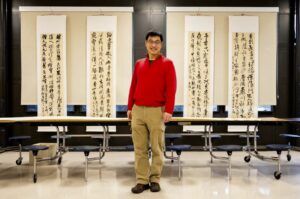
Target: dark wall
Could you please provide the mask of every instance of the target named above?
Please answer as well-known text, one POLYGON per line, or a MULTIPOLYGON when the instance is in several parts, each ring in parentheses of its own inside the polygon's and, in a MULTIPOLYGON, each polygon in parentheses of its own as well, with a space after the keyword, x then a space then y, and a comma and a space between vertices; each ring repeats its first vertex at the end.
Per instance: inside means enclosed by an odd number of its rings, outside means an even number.
POLYGON ((296 36, 295 43, 296 43, 295 50, 295 70, 294 77, 296 81, 295 85, 296 97, 296 109, 295 107, 297 117, 300 117, 300 31, 299 33, 300 28, 299 24, 300 20, 300 0, 296 0, 296 10, 295 12, 297 13, 296 22, 296 29, 298 34, 294 35, 296 36))
MULTIPOLYGON (((9 54, 8 47, 8 36, 7 32, 8 30, 4 27, 8 27, 7 21, 8 19, 8 11, 7 13, 8 7, 7 3, 5 0, 1 0, 0 3, 0 56, 0 117, 4 117, 8 115, 8 108, 7 110, 8 104, 8 84, 7 86, 8 80, 7 78, 8 74, 8 68, 7 70, 8 62, 8 52, 9 54)), ((5 145, 6 135, 5 131, 6 132, 7 128, 0 127, 0 146, 5 145)))
MULTIPOLYGON (((300 29, 300 0, 296 0, 295 3, 295 13, 297 14, 296 17, 296 25, 295 29, 296 29, 295 37, 295 41, 294 41, 296 45, 294 47, 294 53, 295 57, 294 62, 295 62, 294 73, 294 84, 295 100, 295 115, 296 117, 300 117, 300 31, 299 33, 300 29)), ((297 126, 296 129, 297 132, 300 132, 300 126, 297 126)), ((298 143, 300 142, 299 140, 298 143)))
MULTIPOLYGON (((1 0, 0 61, 0 116, 21 116, 36 115, 36 113, 27 113, 24 107, 20 105, 21 85, 21 63, 20 40, 20 14, 18 10, 19 6, 134 6, 133 21, 133 36, 134 60, 145 56, 144 39, 145 34, 148 30, 153 29, 161 31, 165 37, 166 33, 166 6, 205 6, 252 7, 270 7, 279 6, 280 10, 278 17, 278 85, 277 90, 278 96, 277 105, 272 113, 266 116, 287 117, 292 117, 296 106, 298 115, 300 111, 300 92, 295 92, 295 86, 299 91, 300 85, 300 72, 299 51, 297 56, 294 53, 291 24, 293 22, 291 8, 295 0, 255 0, 251 1, 235 0, 230 1, 210 0, 198 1, 200 0, 134 0, 130 1, 118 0, 75 0, 71 1, 63 0, 10 0, 1 0), (297 78, 295 75, 295 58, 298 57, 297 66, 297 78), (3 8, 8 6, 8 11, 3 8)), ((4 129, 9 135, 31 134, 33 138, 32 142, 44 142, 49 141, 49 134, 33 133, 36 127, 25 126, 17 126, 10 129, 4 129)), ((281 127, 277 128, 267 126, 260 129, 264 135, 260 142, 263 144, 273 142, 278 143, 283 142, 274 132, 277 134, 287 130, 287 127, 281 127)), ((72 134, 81 133, 85 129, 81 127, 70 127, 69 130, 72 134)), ((121 140, 112 140, 112 144, 122 145, 130 142, 130 139, 123 139, 121 140)), ((221 107, 219 112, 214 116, 222 117, 226 117, 225 107, 221 107)), ((70 115, 82 115, 79 106, 75 106, 75 112, 70 115)), ((188 138, 184 141, 193 144, 200 144, 192 139, 188 138)), ((128 127, 121 127, 117 129, 121 132, 128 132, 128 127)), ((167 131, 180 131, 180 128, 168 127, 167 131)), ((76 144, 83 140, 75 139, 71 144, 76 144)), ((2 143, 7 141, 5 137, 0 137, 2 143)), ((118 113, 119 116, 125 116, 125 113, 118 113)), ((165 54, 165 47, 162 52, 165 54)))

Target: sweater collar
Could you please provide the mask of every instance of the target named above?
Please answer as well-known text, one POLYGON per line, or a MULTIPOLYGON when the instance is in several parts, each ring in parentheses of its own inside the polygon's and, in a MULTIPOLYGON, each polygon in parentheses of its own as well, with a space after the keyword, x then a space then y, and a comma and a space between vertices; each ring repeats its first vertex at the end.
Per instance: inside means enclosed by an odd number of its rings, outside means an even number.
MULTIPOLYGON (((157 57, 156 58, 155 60, 151 60, 151 61, 155 61, 160 59, 164 56, 161 54, 157 57)), ((149 62, 150 61, 149 56, 147 53, 146 58, 149 62)))

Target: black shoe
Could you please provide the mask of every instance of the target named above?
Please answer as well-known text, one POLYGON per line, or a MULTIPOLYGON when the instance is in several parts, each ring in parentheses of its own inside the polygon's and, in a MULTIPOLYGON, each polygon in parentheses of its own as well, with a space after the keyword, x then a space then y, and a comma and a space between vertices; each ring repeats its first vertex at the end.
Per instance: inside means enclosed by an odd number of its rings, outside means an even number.
POLYGON ((150 185, 150 188, 151 192, 159 192, 161 189, 159 183, 152 182, 150 185))
POLYGON ((131 189, 132 193, 138 194, 143 192, 145 190, 149 189, 149 184, 138 184, 140 183, 136 184, 136 186, 131 189))

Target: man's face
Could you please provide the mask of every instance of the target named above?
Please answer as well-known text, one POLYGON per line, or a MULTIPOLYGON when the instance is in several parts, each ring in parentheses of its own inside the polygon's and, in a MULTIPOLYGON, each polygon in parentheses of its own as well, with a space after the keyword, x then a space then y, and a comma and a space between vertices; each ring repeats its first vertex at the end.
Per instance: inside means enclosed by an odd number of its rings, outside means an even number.
POLYGON ((151 37, 151 35, 145 42, 145 44, 148 54, 155 55, 159 55, 162 47, 162 43, 159 36, 155 36, 151 37))

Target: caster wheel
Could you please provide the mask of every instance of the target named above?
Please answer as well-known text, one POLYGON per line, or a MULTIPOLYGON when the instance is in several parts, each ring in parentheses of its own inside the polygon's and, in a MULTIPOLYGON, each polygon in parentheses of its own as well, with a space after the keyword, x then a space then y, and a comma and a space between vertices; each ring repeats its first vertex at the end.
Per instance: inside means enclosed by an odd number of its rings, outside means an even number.
POLYGON ((172 158, 171 163, 174 163, 174 160, 172 158))
POLYGON ((275 171, 274 174, 275 179, 279 180, 281 177, 281 172, 277 171, 275 171))
POLYGON ((291 155, 289 154, 287 154, 287 160, 290 161, 291 161, 291 155))
POLYGON ((244 161, 248 163, 249 161, 250 163, 251 157, 252 156, 245 156, 244 159, 244 161))
POLYGON ((62 157, 59 157, 58 160, 57 164, 60 165, 62 161, 62 157))
POLYGON ((33 177, 33 182, 36 183, 37 181, 37 174, 34 174, 33 177))
POLYGON ((22 158, 21 160, 20 158, 16 160, 16 164, 19 165, 23 164, 22 163, 22 158))

